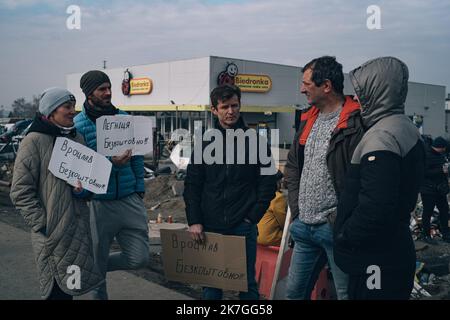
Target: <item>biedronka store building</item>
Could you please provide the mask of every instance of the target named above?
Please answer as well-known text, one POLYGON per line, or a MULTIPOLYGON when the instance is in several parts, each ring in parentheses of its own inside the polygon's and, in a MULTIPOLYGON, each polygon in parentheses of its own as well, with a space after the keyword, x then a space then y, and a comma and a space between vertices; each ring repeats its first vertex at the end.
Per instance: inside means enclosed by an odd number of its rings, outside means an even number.
MULTIPOLYGON (((292 66, 220 57, 209 56, 202 58, 174 61, 102 70, 110 77, 112 84, 112 103, 117 107, 131 114, 155 116, 157 128, 166 140, 170 138, 171 132, 178 128, 184 128, 193 133, 194 121, 202 121, 203 128, 211 128, 213 120, 210 110, 210 93, 218 84, 233 83, 242 89, 241 111, 248 126, 257 129, 262 134, 267 133, 267 129, 279 128, 280 147, 289 146, 294 135, 295 109, 307 107, 306 100, 300 92, 301 68, 292 66)), ((80 111, 85 98, 79 86, 79 81, 83 73, 67 74, 67 88, 76 95, 77 110, 80 111)))
MULTIPOLYGON (((166 140, 170 139, 171 133, 178 128, 184 128, 193 133, 195 121, 201 120, 204 128, 210 128, 213 119, 210 110, 209 94, 218 84, 233 83, 242 89, 241 111, 248 126, 257 129, 262 134, 270 133, 267 129, 279 129, 279 139, 280 147, 289 147, 295 134, 296 111, 308 107, 305 97, 300 92, 302 71, 300 67, 237 59, 210 56, 208 57, 102 70, 109 75, 112 83, 112 101, 115 106, 132 114, 155 116, 157 128, 166 140)), ((405 105, 405 112, 414 122, 416 118, 422 120, 417 124, 423 134, 435 137, 442 135, 450 138, 448 125, 445 121, 445 86, 408 81, 408 94, 405 105)), ((67 74, 67 88, 76 95, 77 103, 77 110, 80 110, 85 98, 80 88, 80 79, 83 73, 67 74)), ((344 94, 354 94, 348 75, 344 73, 344 94)))

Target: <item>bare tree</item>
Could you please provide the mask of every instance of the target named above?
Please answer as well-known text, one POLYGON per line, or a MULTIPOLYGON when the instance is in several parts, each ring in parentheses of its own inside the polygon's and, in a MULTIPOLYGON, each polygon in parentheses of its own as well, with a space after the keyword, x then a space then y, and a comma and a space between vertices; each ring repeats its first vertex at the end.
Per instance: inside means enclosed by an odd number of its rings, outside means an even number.
POLYGON ((10 113, 10 117, 30 118, 34 117, 34 116, 38 110, 39 100, 39 98, 35 96, 34 95, 31 102, 27 102, 24 98, 20 98, 15 100, 12 105, 12 112, 10 113))

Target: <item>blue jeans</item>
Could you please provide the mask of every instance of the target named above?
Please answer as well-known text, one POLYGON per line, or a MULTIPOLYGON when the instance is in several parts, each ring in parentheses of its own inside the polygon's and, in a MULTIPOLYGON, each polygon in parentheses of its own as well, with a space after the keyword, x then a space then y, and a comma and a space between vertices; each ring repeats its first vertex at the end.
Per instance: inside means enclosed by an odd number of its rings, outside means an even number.
MULTIPOLYGON (((241 224, 224 232, 223 231, 219 232, 210 229, 204 231, 209 232, 214 232, 226 235, 244 236, 246 240, 246 253, 248 292, 240 292, 238 297, 242 300, 259 300, 259 295, 258 288, 255 276, 256 253, 257 249, 257 224, 250 224, 246 222, 242 222, 241 224)), ((207 287, 203 287, 203 300, 221 300, 223 293, 222 289, 207 287)))
POLYGON ((302 222, 297 218, 292 223, 290 227, 290 233, 295 243, 289 271, 287 289, 287 298, 292 299, 309 300, 313 289, 320 273, 327 261, 332 273, 337 294, 338 300, 344 300, 348 299, 348 276, 335 265, 333 253, 333 238, 332 227, 328 222, 320 225, 309 225, 302 222))

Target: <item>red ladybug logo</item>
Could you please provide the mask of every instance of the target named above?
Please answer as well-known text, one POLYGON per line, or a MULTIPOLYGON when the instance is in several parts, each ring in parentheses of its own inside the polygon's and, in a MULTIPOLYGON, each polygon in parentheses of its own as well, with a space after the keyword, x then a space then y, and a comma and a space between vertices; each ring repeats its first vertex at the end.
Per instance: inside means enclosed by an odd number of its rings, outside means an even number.
POLYGON ((122 92, 123 94, 128 96, 130 93, 130 81, 132 78, 132 76, 128 69, 124 72, 124 78, 122 82, 122 87, 121 85, 122 92))
POLYGON ((225 71, 222 71, 219 75, 217 81, 218 85, 226 85, 224 84, 234 85, 235 83, 235 77, 238 73, 238 68, 236 64, 232 63, 228 63, 225 71))

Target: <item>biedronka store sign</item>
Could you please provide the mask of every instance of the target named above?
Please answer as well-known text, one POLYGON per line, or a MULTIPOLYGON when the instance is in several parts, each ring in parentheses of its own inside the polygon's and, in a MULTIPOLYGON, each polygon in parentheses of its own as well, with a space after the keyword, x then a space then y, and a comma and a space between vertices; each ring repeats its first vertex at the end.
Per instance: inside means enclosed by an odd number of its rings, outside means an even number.
POLYGON ((262 93, 270 91, 272 87, 272 82, 270 77, 265 75, 242 74, 238 74, 235 78, 235 85, 239 87, 242 92, 253 92, 262 93))
POLYGON ((137 78, 135 79, 131 79, 130 82, 130 90, 129 95, 136 95, 149 94, 152 92, 153 86, 152 80, 148 78, 137 78))
POLYGON ((246 74, 239 74, 237 65, 234 63, 228 63, 224 71, 220 73, 217 79, 217 84, 220 85, 227 84, 231 84, 235 85, 240 88, 242 92, 246 92, 263 93, 270 91, 272 87, 272 81, 270 77, 266 75, 246 74))

